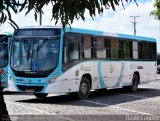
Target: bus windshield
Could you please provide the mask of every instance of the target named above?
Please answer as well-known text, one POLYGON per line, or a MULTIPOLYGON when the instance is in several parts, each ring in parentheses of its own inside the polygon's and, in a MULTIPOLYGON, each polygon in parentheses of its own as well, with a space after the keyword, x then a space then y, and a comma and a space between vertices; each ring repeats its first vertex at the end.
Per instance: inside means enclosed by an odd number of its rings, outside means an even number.
POLYGON ((7 66, 8 62, 8 43, 7 45, 8 41, 8 37, 4 36, 0 36, 0 68, 7 66))
POLYGON ((30 72, 34 71, 38 72, 39 71, 48 71, 53 69, 57 67, 59 58, 59 45, 60 37, 58 36, 56 37, 45 38, 41 38, 35 37, 37 38, 32 37, 24 38, 14 38, 13 41, 11 59, 11 66, 14 70, 19 71, 30 71, 30 72))

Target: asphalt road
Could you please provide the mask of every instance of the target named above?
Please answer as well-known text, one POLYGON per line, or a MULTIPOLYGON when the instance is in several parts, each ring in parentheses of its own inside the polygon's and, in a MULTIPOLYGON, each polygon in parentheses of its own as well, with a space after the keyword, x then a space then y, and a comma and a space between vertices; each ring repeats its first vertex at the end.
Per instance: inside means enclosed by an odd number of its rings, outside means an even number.
POLYGON ((139 120, 160 121, 160 80, 158 80, 141 86, 140 84, 138 92, 129 92, 123 89, 115 89, 104 91, 95 91, 91 93, 88 99, 84 100, 78 100, 74 94, 52 95, 51 94, 45 99, 38 99, 31 94, 17 93, 12 93, 4 92, 4 96, 7 107, 12 120, 19 121, 23 120, 32 121, 46 121, 44 120, 53 121, 83 121, 81 120, 90 121, 99 121, 97 120, 103 121, 107 120, 112 121, 124 121, 139 120))

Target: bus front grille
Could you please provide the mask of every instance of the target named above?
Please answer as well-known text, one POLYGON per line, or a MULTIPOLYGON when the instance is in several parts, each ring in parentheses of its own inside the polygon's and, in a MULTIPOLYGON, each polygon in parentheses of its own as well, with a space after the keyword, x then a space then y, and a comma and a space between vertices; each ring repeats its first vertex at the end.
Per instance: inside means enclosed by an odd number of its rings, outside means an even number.
POLYGON ((20 91, 33 90, 35 92, 41 92, 43 90, 44 86, 27 86, 21 85, 17 85, 17 87, 20 91))

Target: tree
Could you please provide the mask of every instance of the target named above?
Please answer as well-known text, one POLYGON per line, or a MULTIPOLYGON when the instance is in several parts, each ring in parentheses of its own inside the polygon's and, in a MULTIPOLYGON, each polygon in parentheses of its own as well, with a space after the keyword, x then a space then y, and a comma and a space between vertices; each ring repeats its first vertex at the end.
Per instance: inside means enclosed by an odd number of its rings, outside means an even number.
POLYGON ((157 20, 160 20, 160 0, 155 0, 154 6, 155 10, 154 9, 151 13, 151 15, 154 15, 157 20))
POLYGON ((26 14, 33 10, 34 12, 35 20, 37 20, 37 14, 41 13, 39 12, 43 13, 43 11, 42 10, 45 5, 52 4, 52 13, 51 20, 54 19, 55 21, 55 23, 56 25, 59 20, 64 28, 66 24, 70 25, 73 23, 74 19, 80 19, 85 20, 85 15, 84 17, 85 10, 88 10, 91 17, 93 18, 96 16, 96 12, 97 10, 99 15, 103 14, 104 9, 108 9, 111 8, 115 11, 115 7, 121 4, 122 4, 123 7, 123 1, 127 1, 125 2, 131 1, 129 2, 134 1, 136 2, 136 0, 24 0, 22 3, 22 0, 0 0, 3 2, 0 2, 0 12, 1 16, 0 19, 0 23, 3 23, 7 21, 5 20, 9 20, 9 22, 12 26, 12 27, 16 28, 18 27, 14 21, 13 21, 11 16, 11 12, 12 10, 15 14, 16 13, 23 11, 24 9, 28 9, 27 10, 26 14))
POLYGON ((14 0, 0 0, 0 24, 2 24, 6 22, 8 19, 8 23, 10 23, 13 28, 18 28, 17 24, 12 20, 11 11, 13 11, 15 13, 19 12, 18 11, 18 3, 14 0))

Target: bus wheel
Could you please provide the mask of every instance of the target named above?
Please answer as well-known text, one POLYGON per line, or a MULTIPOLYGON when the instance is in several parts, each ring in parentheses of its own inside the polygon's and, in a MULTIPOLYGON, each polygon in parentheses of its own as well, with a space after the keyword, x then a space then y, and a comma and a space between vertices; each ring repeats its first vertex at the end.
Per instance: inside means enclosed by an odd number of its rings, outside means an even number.
POLYGON ((78 98, 81 99, 85 99, 89 96, 91 87, 90 88, 90 83, 88 79, 84 77, 82 77, 80 84, 78 95, 78 98))
POLYGON ((42 99, 47 97, 48 93, 34 93, 34 95, 38 98, 42 98, 42 99))
POLYGON ((134 74, 132 80, 132 82, 131 91, 136 92, 138 89, 139 79, 137 74, 134 74))

